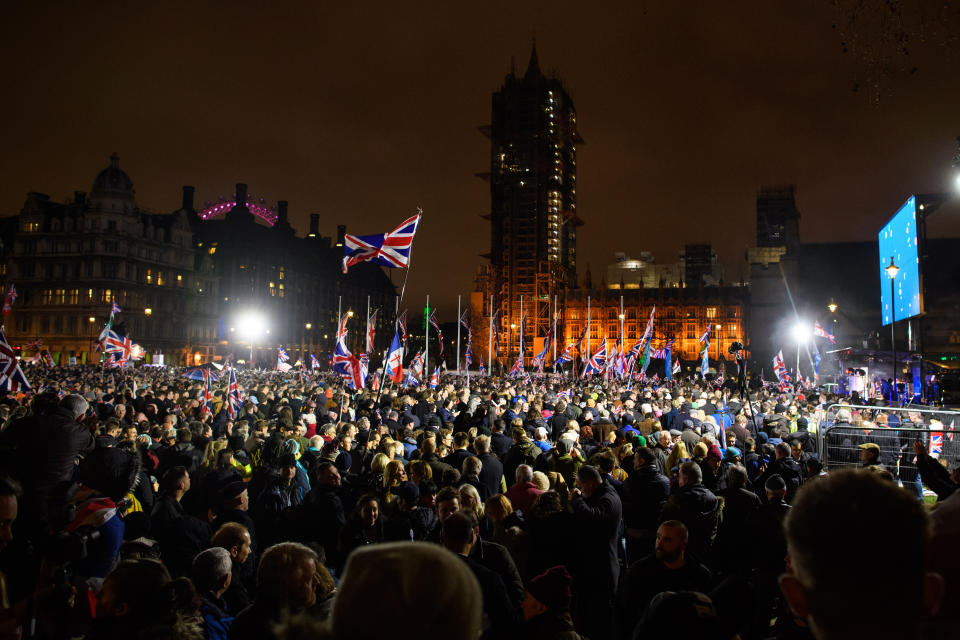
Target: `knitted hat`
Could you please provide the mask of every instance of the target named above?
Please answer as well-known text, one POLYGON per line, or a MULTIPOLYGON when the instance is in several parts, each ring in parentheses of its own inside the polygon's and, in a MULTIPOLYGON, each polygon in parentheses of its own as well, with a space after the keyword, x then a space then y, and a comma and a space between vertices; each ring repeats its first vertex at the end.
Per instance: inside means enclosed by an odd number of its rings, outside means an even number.
POLYGON ((412 506, 418 503, 420 496, 420 492, 418 487, 414 482, 407 481, 400 484, 396 491, 397 495, 403 502, 409 506, 412 506))
POLYGON ((738 448, 734 447, 727 447, 724 452, 724 459, 731 460, 741 456, 742 454, 738 448))
POLYGON ((771 491, 785 491, 787 488, 786 482, 782 476, 778 474, 773 474, 765 481, 765 489, 771 491))
POLYGON ((482 594, 478 583, 466 562, 449 551, 437 545, 423 542, 400 542, 361 546, 350 555, 334 603, 330 619, 330 627, 334 637, 356 640, 382 640, 384 631, 382 625, 372 624, 369 616, 358 616, 355 612, 368 610, 371 603, 377 603, 378 616, 383 620, 408 616, 415 611, 418 627, 422 629, 442 629, 444 638, 450 640, 474 640, 480 635, 482 594), (423 584, 443 584, 443 589, 435 589, 428 598, 424 597, 423 584))
POLYGON ((530 580, 528 590, 533 597, 553 611, 563 612, 569 609, 571 601, 571 587, 572 579, 566 568, 561 565, 557 565, 530 580))

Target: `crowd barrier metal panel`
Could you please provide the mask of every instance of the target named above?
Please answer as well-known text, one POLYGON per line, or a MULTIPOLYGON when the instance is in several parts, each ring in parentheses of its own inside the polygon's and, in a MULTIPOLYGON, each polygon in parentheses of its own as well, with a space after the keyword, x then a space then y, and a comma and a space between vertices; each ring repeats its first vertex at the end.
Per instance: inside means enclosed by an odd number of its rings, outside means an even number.
POLYGON ((879 447, 881 464, 905 483, 915 481, 917 476, 916 457, 913 442, 920 440, 927 451, 946 461, 950 469, 960 464, 960 412, 937 409, 901 408, 843 404, 832 404, 825 410, 823 420, 818 429, 818 448, 820 459, 827 471, 861 466, 860 445, 873 442, 879 447), (845 422, 837 424, 837 413, 841 410, 879 412, 899 417, 892 427, 873 424, 857 426, 845 422))

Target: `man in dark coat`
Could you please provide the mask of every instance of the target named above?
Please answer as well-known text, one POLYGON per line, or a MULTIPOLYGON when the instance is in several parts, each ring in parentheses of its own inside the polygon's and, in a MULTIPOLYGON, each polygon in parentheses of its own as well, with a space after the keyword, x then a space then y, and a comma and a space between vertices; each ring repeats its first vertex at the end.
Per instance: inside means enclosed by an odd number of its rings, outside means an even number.
POLYGON ((479 475, 480 482, 487 488, 489 495, 495 495, 504 491, 506 486, 504 479, 503 464, 490 451, 491 440, 489 436, 478 436, 474 441, 474 449, 482 465, 479 475))
POLYGON ((341 496, 341 476, 335 464, 329 461, 321 461, 314 468, 314 485, 303 502, 297 509, 296 519, 299 539, 307 543, 318 543, 323 547, 325 554, 325 564, 329 567, 341 566, 341 560, 338 556, 338 542, 341 531, 346 521, 341 496))
POLYGON ((768 465, 766 470, 755 484, 755 490, 765 498, 764 488, 767 481, 773 475, 780 475, 786 483, 787 487, 786 501, 790 503, 802 483, 803 477, 803 471, 799 463, 792 458, 790 445, 784 442, 776 444, 776 458, 768 465))
POLYGON ((577 473, 576 480, 577 487, 571 493, 571 504, 579 556, 574 567, 574 618, 578 626, 588 637, 609 638, 612 631, 613 598, 619 577, 619 568, 617 551, 622 513, 622 504, 615 490, 601 475, 597 468, 591 465, 582 465, 577 473))
POLYGON ((689 552, 699 560, 709 559, 710 549, 716 534, 721 512, 721 506, 716 496, 702 484, 701 470, 697 462, 689 461, 682 464, 679 471, 679 488, 666 502, 660 516, 660 521, 679 520, 687 527, 689 534, 689 552))
POLYGON ((512 439, 504 433, 506 428, 506 424, 502 419, 498 418, 493 423, 491 439, 491 449, 493 453, 501 462, 507 452, 513 445, 512 439))
POLYGON ((634 470, 624 483, 622 493, 627 558, 630 563, 650 554, 654 546, 659 515, 669 495, 670 489, 670 481, 659 469, 655 454, 650 448, 640 447, 634 455, 634 470))
POLYGON ((755 493, 747 489, 747 471, 742 465, 730 465, 726 471, 727 485, 717 496, 724 498, 723 518, 718 530, 711 566, 716 570, 726 572, 743 572, 749 567, 743 558, 744 540, 753 539, 755 534, 747 527, 747 521, 760 506, 761 502, 755 493))
POLYGON ((34 402, 35 415, 17 420, 0 435, 0 439, 10 474, 22 483, 24 493, 32 499, 21 501, 20 520, 26 531, 42 531, 47 522, 47 501, 57 485, 73 479, 77 459, 94 450, 95 441, 90 428, 80 422, 89 408, 83 396, 73 394, 66 396, 57 403, 55 395, 40 394, 34 402))
POLYGON ((183 497, 191 488, 190 475, 184 467, 176 466, 167 470, 161 481, 161 496, 155 503, 151 514, 152 534, 160 544, 161 558, 173 576, 187 576, 191 574, 193 558, 202 550, 209 540, 212 532, 208 523, 185 512, 181 504, 183 497))

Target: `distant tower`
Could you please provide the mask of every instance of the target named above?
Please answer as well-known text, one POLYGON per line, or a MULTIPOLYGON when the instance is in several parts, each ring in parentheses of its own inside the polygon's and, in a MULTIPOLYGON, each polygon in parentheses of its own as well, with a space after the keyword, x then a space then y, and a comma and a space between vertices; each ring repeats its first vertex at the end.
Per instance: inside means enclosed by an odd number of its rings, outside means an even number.
POLYGON ((799 246, 799 226, 800 214, 796 204, 794 184, 784 186, 768 186, 762 187, 757 196, 757 247, 786 247, 788 255, 794 255, 799 246))
MULTIPOLYGON (((541 71, 534 43, 525 73, 520 77, 511 69, 500 90, 492 95, 492 125, 480 128, 491 140, 490 172, 479 175, 490 180, 491 206, 489 217, 491 224, 491 248, 488 256, 492 272, 491 292, 504 329, 520 322, 520 295, 524 298, 525 350, 530 355, 535 344, 532 338, 545 336, 552 322, 551 307, 554 296, 577 286, 576 255, 576 228, 582 224, 576 212, 576 146, 583 143, 577 131, 576 109, 560 79, 545 77, 541 71)), ((510 353, 515 354, 518 344, 518 332, 513 333, 510 353)))

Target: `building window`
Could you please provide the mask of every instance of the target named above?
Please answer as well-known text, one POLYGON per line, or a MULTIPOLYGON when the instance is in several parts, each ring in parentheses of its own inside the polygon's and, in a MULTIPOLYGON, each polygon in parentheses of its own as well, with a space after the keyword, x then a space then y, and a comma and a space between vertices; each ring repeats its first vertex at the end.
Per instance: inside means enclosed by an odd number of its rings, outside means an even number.
POLYGON ((728 327, 728 332, 732 335, 737 335, 739 330, 737 324, 729 324, 728 327))
POLYGON ((693 324, 686 324, 686 339, 695 339, 699 336, 696 335, 696 326, 693 324))
POLYGON ((54 304, 65 304, 66 300, 66 289, 56 289, 54 293, 54 304))
POLYGON ((157 285, 160 286, 164 286, 165 283, 164 274, 162 271, 158 271, 157 276, 157 285))
POLYGON ((69 304, 74 305, 79 304, 79 289, 71 289, 69 293, 69 304))
POLYGON ((146 274, 146 280, 147 284, 152 284, 153 282, 153 274, 152 269, 147 269, 146 274))
POLYGON ((279 296, 280 298, 284 298, 285 294, 285 286, 282 282, 279 285, 279 296))
POLYGON ((275 283, 271 281, 270 283, 269 281, 269 292, 271 296, 276 296, 276 288, 275 283))
POLYGON ((707 307, 706 310, 706 318, 711 319, 716 318, 717 311, 716 307, 707 307))
POLYGON ((176 278, 177 280, 177 286, 179 287, 183 287, 183 278, 182 274, 177 274, 176 278))
POLYGON ((105 304, 112 303, 113 299, 112 289, 104 289, 100 291, 99 302, 105 304))

